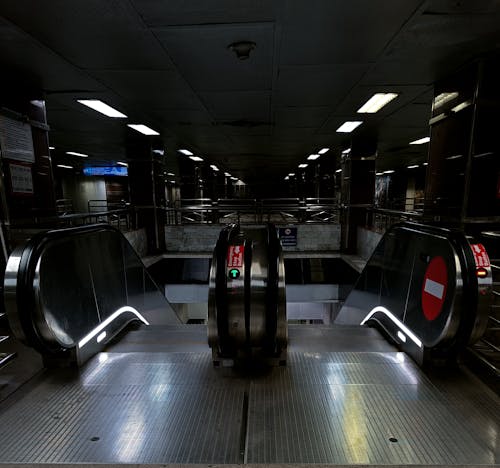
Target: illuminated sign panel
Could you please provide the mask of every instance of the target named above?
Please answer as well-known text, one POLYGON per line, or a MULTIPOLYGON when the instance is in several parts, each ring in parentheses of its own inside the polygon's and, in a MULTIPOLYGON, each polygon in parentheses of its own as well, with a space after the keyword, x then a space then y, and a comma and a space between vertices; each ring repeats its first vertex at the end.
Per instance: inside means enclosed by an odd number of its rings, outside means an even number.
POLYGON ((128 168, 123 166, 91 166, 89 167, 83 167, 83 174, 87 176, 128 176, 128 168))

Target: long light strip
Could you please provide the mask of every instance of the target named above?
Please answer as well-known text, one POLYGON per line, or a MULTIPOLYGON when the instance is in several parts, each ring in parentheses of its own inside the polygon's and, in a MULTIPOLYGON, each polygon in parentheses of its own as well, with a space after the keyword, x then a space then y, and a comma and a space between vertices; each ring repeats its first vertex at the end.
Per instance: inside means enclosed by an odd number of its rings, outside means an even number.
POLYGON ((376 93, 360 108, 358 109, 357 113, 375 113, 379 111, 379 110, 390 102, 399 95, 396 93, 376 93))
POLYGON ((202 162, 203 160, 203 158, 196 156, 189 156, 190 159, 196 162, 202 162))
POLYGON ((133 129, 138 132, 148 136, 155 136, 160 135, 158 132, 143 124, 127 124, 127 126, 133 129))
POLYGON ((338 133, 350 133, 363 123, 362 121, 346 121, 335 131, 338 133))
POLYGON ((112 118, 126 118, 127 116, 102 101, 94 99, 89 100, 76 100, 81 104, 86 106, 102 114, 112 118))
POLYGON ((120 308, 108 317, 102 322, 94 329, 82 339, 78 343, 78 347, 81 348, 87 344, 90 340, 98 335, 112 322, 118 317, 124 313, 128 312, 132 312, 140 320, 145 324, 149 326, 149 322, 134 308, 130 306, 125 306, 120 308))
POLYGON ((67 151, 66 154, 75 156, 87 158, 88 156, 87 154, 79 153, 80 152, 67 151))
POLYGON ((373 308, 362 321, 359 325, 364 325, 375 313, 380 312, 387 316, 390 320, 398 326, 402 332, 412 340, 418 347, 422 348, 422 341, 392 313, 389 310, 382 306, 378 306, 373 308))
POLYGON ((418 145, 428 143, 430 141, 430 137, 423 137, 423 138, 416 140, 413 141, 408 144, 412 145, 418 145))
POLYGON ((65 165, 59 164, 61 165, 57 165, 57 167, 68 169, 73 169, 73 166, 65 165))
POLYGON ((118 161, 117 164, 125 167, 128 167, 128 163, 120 161, 118 161))
POLYGON ((195 154, 190 151, 186 149, 178 149, 177 151, 183 154, 189 156, 193 156, 191 155, 195 154))

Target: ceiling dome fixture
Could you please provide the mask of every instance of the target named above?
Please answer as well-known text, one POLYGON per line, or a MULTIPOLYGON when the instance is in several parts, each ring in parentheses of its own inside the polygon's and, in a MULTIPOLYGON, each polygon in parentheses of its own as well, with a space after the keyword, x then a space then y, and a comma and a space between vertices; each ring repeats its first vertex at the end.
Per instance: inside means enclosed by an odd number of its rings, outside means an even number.
POLYGON ((236 55, 239 60, 247 60, 250 56, 250 52, 256 48, 256 43, 249 41, 241 41, 230 44, 227 49, 234 51, 236 55))

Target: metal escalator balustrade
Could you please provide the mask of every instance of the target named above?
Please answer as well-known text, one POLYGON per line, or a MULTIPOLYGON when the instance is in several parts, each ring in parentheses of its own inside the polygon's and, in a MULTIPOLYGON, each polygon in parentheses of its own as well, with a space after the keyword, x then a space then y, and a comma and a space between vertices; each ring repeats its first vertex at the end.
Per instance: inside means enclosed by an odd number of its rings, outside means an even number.
POLYGON ((46 365, 61 364, 81 364, 98 352, 124 328, 131 322, 166 324, 175 324, 180 322, 172 308, 148 274, 141 260, 120 231, 108 225, 97 225, 43 232, 36 235, 13 252, 8 261, 4 282, 5 292, 4 296, 6 312, 10 326, 15 336, 25 344, 36 349, 42 356, 46 365))
POLYGON ((375 326, 384 332, 386 336, 414 358, 421 365, 451 363, 469 345, 481 338, 487 326, 488 311, 491 301, 492 271, 476 264, 473 248, 462 232, 412 223, 404 223, 392 227, 387 231, 375 250, 336 319, 337 324, 358 324, 375 326), (484 270, 484 277, 478 278, 478 269, 484 270))
POLYGON ((259 356, 271 360, 278 360, 281 365, 286 361, 287 332, 284 263, 281 246, 276 229, 272 224, 265 227, 246 227, 242 231, 238 225, 231 225, 222 230, 215 248, 210 272, 208 314, 208 339, 213 355, 214 365, 233 364, 235 359, 259 356))

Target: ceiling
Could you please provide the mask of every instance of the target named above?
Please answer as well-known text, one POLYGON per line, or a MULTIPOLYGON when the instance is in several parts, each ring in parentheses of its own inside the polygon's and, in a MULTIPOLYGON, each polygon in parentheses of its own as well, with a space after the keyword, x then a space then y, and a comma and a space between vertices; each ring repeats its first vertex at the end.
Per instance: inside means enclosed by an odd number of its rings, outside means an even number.
POLYGON ((95 161, 125 159, 126 123, 144 123, 159 131, 170 158, 179 147, 187 148, 251 184, 267 184, 295 169, 309 154, 325 146, 333 149, 322 158, 333 157, 352 144, 376 148, 378 164, 382 169, 423 160, 427 146, 407 146, 410 141, 427 135, 434 83, 473 60, 500 49, 500 2, 493 0, 456 1, 440 0, 295 0, 71 0, 32 0, 2 0, 0 7, 0 63, 3 75, 45 93, 51 141, 57 157, 67 151, 87 152, 95 161), (397 92, 400 96, 376 114, 356 114, 356 110, 375 92, 397 92), (128 115, 127 121, 107 118, 75 102, 81 98, 102 100, 128 115), (257 43, 247 61, 239 61, 227 45, 244 39, 257 43), (363 124, 351 134, 336 134, 337 127, 346 120, 363 120, 363 124))

